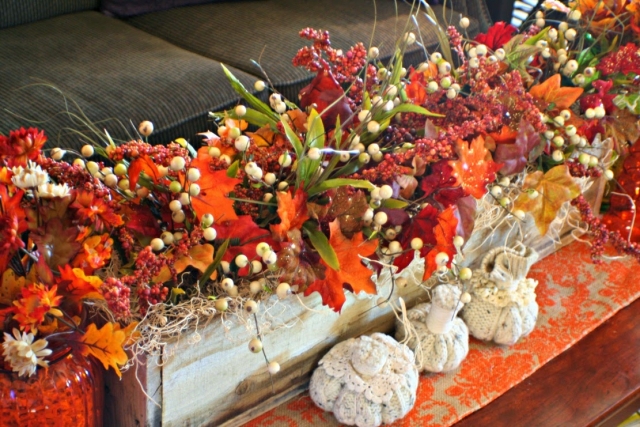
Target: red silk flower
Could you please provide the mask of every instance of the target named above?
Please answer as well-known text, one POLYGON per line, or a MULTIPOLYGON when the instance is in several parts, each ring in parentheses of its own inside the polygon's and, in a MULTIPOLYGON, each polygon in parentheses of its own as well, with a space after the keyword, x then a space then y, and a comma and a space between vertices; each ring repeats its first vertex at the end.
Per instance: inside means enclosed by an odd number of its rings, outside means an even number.
POLYGON ((516 27, 510 24, 506 24, 505 22, 497 22, 491 27, 489 29, 486 34, 480 33, 475 38, 476 42, 486 45, 489 49, 494 50, 500 48, 512 38, 513 34, 517 31, 516 27))

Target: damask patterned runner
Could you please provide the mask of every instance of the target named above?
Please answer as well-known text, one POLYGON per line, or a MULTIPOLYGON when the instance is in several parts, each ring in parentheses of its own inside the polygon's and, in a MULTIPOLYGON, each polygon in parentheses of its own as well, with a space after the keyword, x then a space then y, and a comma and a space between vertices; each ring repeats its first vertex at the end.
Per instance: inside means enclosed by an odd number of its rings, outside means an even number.
MULTIPOLYGON (((449 426, 486 405, 529 376, 547 362, 571 346, 602 323, 640 296, 640 281, 631 275, 637 265, 631 258, 610 260, 595 266, 590 259, 588 246, 580 243, 574 243, 547 257, 532 267, 530 276, 540 281, 536 291, 540 312, 536 328, 530 335, 512 347, 507 348, 486 344, 471 338, 469 355, 458 369, 450 373, 422 375, 416 405, 406 418, 393 425, 397 426, 449 426)), ((251 427, 273 426, 302 427, 312 425, 338 425, 334 417, 316 407, 306 393, 280 406, 246 424, 251 427)))

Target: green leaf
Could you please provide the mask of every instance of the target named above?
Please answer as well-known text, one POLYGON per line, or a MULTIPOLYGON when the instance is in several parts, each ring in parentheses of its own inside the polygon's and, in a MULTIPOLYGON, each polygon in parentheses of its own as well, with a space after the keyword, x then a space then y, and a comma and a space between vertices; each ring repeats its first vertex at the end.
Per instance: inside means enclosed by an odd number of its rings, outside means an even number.
POLYGON ((351 186, 355 188, 362 188, 371 190, 376 187, 370 182, 366 180, 351 179, 345 178, 338 178, 334 179, 329 179, 322 182, 314 186, 308 190, 308 195, 311 196, 321 193, 329 189, 334 188, 345 186, 351 186))
POLYGON ((427 116, 436 117, 444 117, 444 115, 439 114, 431 112, 425 108, 420 106, 408 103, 404 103, 399 105, 390 111, 384 113, 378 118, 373 118, 380 122, 384 121, 384 120, 393 118, 397 113, 415 113, 427 116))
POLYGON ((205 278, 205 282, 209 278, 214 271, 218 268, 221 262, 224 255, 225 254, 230 243, 230 239, 226 239, 220 246, 217 250, 213 262, 207 268, 203 273, 202 278, 205 278))
POLYGON ((551 27, 545 27, 544 29, 539 32, 535 35, 527 39, 524 43, 524 44, 528 45, 533 46, 540 40, 544 38, 545 38, 551 27))
MULTIPOLYGON (((239 117, 236 113, 234 108, 225 112, 227 116, 233 119, 240 120, 244 120, 250 124, 258 127, 262 127, 268 124, 273 128, 277 128, 277 121, 273 120, 273 118, 257 110, 251 108, 247 108, 245 116, 239 117)), ((220 115, 218 114, 210 113, 210 116, 216 118, 223 118, 224 114, 220 115)))
POLYGON ((303 146, 298 136, 295 132, 286 121, 282 121, 283 126, 285 131, 285 135, 293 147, 297 158, 301 158, 303 153, 303 146))
POLYGON ((246 89, 242 84, 230 71, 224 64, 221 64, 224 72, 231 84, 233 88, 247 103, 260 112, 269 117, 276 123, 279 121, 279 116, 273 111, 266 104, 246 90, 246 89))
POLYGON ((324 148, 325 144, 325 132, 324 128, 323 123, 318 113, 314 108, 312 110, 308 117, 309 128, 307 134, 306 141, 306 149, 314 147, 319 148, 324 148))
POLYGON ((382 202, 381 207, 387 208, 390 209, 402 209, 408 206, 409 204, 410 203, 401 200, 393 199, 387 199, 383 201, 382 202))
POLYGON ((238 160, 236 160, 229 166, 227 170, 226 175, 231 178, 235 178, 237 175, 239 168, 240 165, 238 160))
POLYGON ((317 224, 313 221, 306 221, 303 225, 303 229, 306 231, 310 241, 313 246, 318 252, 321 257, 325 262, 328 265, 333 269, 337 271, 340 269, 339 261, 337 255, 324 234, 318 229, 317 224))
MULTIPOLYGON (((305 142, 305 149, 307 150, 314 147, 320 149, 324 148, 325 142, 325 135, 323 123, 317 111, 312 110, 308 118, 308 122, 309 124, 305 142)), ((298 167, 299 172, 298 177, 298 184, 303 181, 307 187, 313 184, 311 179, 321 165, 322 159, 313 160, 303 155, 299 160, 298 167)))
POLYGON ((626 95, 617 95, 613 100, 614 104, 619 108, 627 108, 631 112, 635 114, 640 114, 640 94, 628 94, 626 95))

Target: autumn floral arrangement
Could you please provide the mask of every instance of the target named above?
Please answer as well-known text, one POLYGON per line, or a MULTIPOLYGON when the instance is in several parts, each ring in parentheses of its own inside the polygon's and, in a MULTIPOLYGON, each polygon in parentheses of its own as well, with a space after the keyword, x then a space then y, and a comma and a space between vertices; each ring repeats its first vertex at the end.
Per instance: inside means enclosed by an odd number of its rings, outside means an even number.
POLYGON ((107 370, 110 366, 120 375, 119 366, 127 362, 128 357, 124 350, 136 323, 123 327, 111 316, 106 303, 108 297, 113 304, 115 291, 128 301, 129 289, 112 286, 99 277, 98 271, 109 264, 114 240, 110 234, 122 221, 107 198, 109 191, 81 167, 55 161, 61 153, 52 152, 52 158, 45 158, 41 150, 47 139, 43 131, 22 128, 0 137, 0 325, 3 331, 1 371, 17 372, 19 376, 29 377, 35 374, 38 367, 46 367, 65 357, 72 351, 97 358, 107 370))
MULTIPOLYGON (((332 48, 328 32, 304 28, 299 35, 310 42, 292 61, 317 75, 300 93, 298 105, 284 97, 260 81, 249 91, 225 68, 229 81, 246 102, 230 110, 211 114, 217 129, 201 133, 204 142, 196 144, 180 139, 159 146, 146 143, 154 124, 141 122, 138 139, 116 144, 107 133, 101 136, 103 144, 88 144, 79 152, 43 148, 47 137, 35 129, 20 129, 0 138, 0 322, 4 330, 4 368, 33 374, 37 364, 45 367, 54 341, 92 355, 114 368, 127 362, 123 348, 135 327, 138 349, 153 352, 163 348, 163 336, 179 335, 204 318, 233 313, 252 322, 265 299, 320 293, 323 303, 339 313, 349 293, 377 294, 372 274, 386 267, 399 274, 417 258, 424 261, 424 281, 436 273, 470 280, 471 270, 455 263, 469 238, 497 221, 517 224, 532 220, 540 236, 552 233, 559 215, 594 237, 593 255, 596 260, 608 240, 620 251, 640 259, 638 246, 604 227, 582 194, 596 178, 613 179, 612 165, 638 138, 640 54, 635 40, 640 28, 640 10, 636 2, 583 0, 568 4, 549 0, 527 28, 520 30, 500 22, 472 40, 465 35, 470 20, 462 16, 458 26, 439 27, 432 9, 425 10, 440 39, 440 52, 426 52, 427 61, 405 70, 403 52, 420 44, 415 31, 407 31, 388 63, 381 62, 379 49, 358 44, 345 51, 332 48), (89 305, 108 314, 100 326, 84 321, 89 305)), ((252 352, 263 351, 259 334, 248 344, 252 352)), ((273 374, 279 369, 275 362, 268 367, 273 374)))

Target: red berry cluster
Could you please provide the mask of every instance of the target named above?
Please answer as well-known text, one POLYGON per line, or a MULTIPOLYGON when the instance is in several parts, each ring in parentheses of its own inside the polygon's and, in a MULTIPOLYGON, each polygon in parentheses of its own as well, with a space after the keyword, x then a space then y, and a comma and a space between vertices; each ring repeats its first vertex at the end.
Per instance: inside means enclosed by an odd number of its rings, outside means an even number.
POLYGON ((586 177, 599 178, 602 174, 602 170, 598 168, 589 168, 575 160, 571 160, 564 163, 568 166, 571 176, 576 177, 586 177))
POLYGON ((168 295, 169 289, 161 283, 153 283, 153 278, 159 274, 163 267, 167 266, 175 279, 176 271, 172 266, 169 259, 163 254, 155 255, 149 245, 139 252, 135 264, 135 269, 133 269, 131 275, 125 276, 122 280, 123 284, 136 291, 139 301, 140 311, 144 315, 149 306, 165 301, 168 295))
POLYGON ((109 189, 104 186, 99 180, 91 175, 85 168, 64 162, 58 162, 52 159, 41 156, 37 162, 49 175, 53 181, 59 184, 66 183, 69 187, 83 190, 96 194, 97 199, 109 195, 109 189))
POLYGON ((139 140, 132 140, 115 148, 108 153, 111 160, 115 162, 121 161, 125 159, 134 159, 142 155, 147 155, 153 158, 155 164, 158 165, 168 166, 172 158, 178 156, 188 159, 188 153, 187 149, 183 148, 177 143, 170 143, 166 146, 162 145, 151 145, 139 140))
POLYGON ((108 277, 103 283, 100 290, 107 302, 109 308, 113 313, 116 319, 117 320, 126 319, 131 316, 130 305, 130 289, 119 280, 113 277, 108 277))
POLYGON ((618 253, 622 253, 633 257, 640 262, 640 246, 636 243, 625 240, 618 231, 609 231, 599 218, 593 214, 591 207, 582 194, 571 202, 573 206, 577 207, 581 215, 582 220, 587 224, 589 229, 588 233, 592 238, 591 257, 594 263, 598 264, 602 262, 601 258, 604 252, 605 244, 610 243, 618 253))

